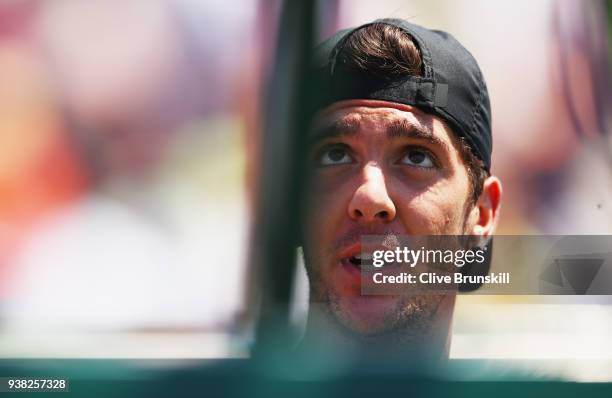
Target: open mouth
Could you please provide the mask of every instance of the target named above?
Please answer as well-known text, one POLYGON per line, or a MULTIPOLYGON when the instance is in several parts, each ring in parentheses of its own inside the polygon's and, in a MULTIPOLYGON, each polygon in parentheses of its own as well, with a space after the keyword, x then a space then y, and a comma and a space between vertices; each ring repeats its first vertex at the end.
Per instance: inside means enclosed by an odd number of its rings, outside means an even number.
POLYGON ((347 261, 350 265, 360 270, 362 269, 366 269, 369 267, 368 266, 372 265, 372 256, 367 254, 360 253, 349 257, 347 261))
POLYGON ((360 255, 356 256, 351 256, 349 259, 349 261, 353 266, 358 268, 361 269, 362 263, 362 259, 360 255))
POLYGON ((384 267, 376 266, 374 264, 373 255, 365 253, 361 253, 354 255, 345 258, 341 261, 344 265, 360 271, 383 272, 387 270, 394 270, 400 268, 404 266, 404 264, 395 261, 391 262, 385 262, 384 267))

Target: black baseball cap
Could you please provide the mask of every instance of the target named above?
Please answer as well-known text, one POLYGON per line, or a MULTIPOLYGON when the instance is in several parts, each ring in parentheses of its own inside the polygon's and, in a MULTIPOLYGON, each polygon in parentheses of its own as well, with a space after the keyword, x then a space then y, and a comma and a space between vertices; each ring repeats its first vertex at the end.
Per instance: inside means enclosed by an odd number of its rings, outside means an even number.
POLYGON ((437 116, 444 120, 459 137, 463 137, 476 156, 482 160, 487 171, 490 171, 492 145, 490 100, 485 81, 474 57, 453 36, 446 32, 427 29, 400 19, 381 19, 355 28, 340 31, 317 47, 314 58, 320 108, 338 101, 352 99, 376 99, 415 106, 424 111, 437 116), (407 75, 389 78, 351 69, 343 63, 341 56, 348 38, 357 31, 372 24, 388 24, 401 29, 410 35, 421 52, 423 76, 407 75))

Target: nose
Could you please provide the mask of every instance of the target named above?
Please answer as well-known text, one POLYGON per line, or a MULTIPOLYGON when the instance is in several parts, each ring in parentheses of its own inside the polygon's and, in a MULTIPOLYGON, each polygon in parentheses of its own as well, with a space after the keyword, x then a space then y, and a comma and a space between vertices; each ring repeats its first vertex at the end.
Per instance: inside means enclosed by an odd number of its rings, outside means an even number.
POLYGON ((363 171, 363 180, 361 184, 354 193, 349 204, 348 209, 349 217, 361 224, 368 224, 376 222, 385 223, 392 221, 396 215, 396 208, 387 191, 384 175, 380 167, 373 165, 367 165, 363 171))

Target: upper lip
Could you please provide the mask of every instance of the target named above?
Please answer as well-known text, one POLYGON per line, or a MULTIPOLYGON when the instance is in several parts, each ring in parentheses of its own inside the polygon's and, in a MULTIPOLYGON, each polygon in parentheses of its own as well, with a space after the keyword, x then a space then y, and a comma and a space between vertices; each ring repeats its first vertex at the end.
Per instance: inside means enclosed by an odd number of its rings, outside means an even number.
POLYGON ((342 249, 338 252, 338 259, 341 260, 346 258, 350 258, 361 254, 361 244, 360 242, 356 242, 342 249))
POLYGON ((392 250, 390 247, 382 245, 370 246, 363 248, 361 242, 356 242, 338 251, 337 260, 349 259, 355 256, 360 256, 364 254, 368 257, 365 258, 372 258, 366 255, 369 255, 371 256, 374 251, 381 250, 383 251, 392 250))

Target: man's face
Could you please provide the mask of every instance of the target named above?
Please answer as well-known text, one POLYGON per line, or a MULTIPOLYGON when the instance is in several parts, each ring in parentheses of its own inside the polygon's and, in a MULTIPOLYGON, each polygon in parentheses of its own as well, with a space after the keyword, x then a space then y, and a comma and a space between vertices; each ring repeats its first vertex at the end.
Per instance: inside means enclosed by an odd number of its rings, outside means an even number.
POLYGON ((336 103, 319 114, 312 128, 308 162, 311 174, 309 185, 305 219, 304 253, 311 291, 311 303, 323 306, 329 315, 349 330, 368 335, 408 328, 427 333, 442 302, 454 301, 454 294, 408 294, 401 296, 361 296, 360 269, 349 260, 361 252, 360 235, 390 233, 406 235, 459 235, 469 233, 467 214, 472 206, 467 206, 471 190, 467 170, 459 151, 458 141, 448 126, 438 118, 410 106, 379 101, 353 100, 336 103))

